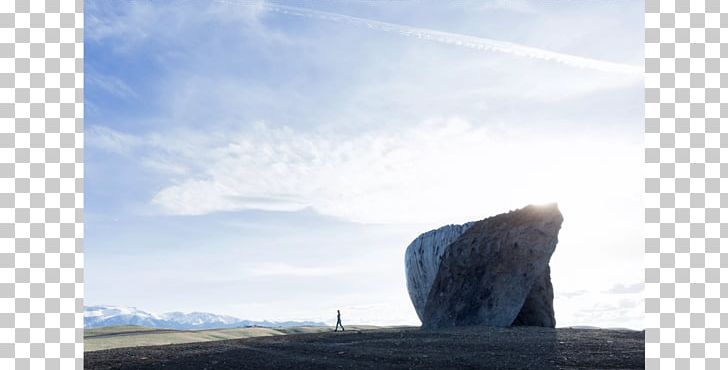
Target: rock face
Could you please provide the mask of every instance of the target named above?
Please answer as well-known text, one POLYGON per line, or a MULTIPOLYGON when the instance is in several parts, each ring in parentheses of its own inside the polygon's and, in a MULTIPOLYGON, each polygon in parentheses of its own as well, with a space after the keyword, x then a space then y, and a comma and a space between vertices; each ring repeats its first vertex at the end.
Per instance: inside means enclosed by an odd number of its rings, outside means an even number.
POLYGON ((555 327, 553 304, 553 291, 550 279, 549 261, 557 243, 557 238, 563 218, 555 203, 544 206, 531 206, 474 222, 458 225, 450 225, 422 234, 407 247, 405 262, 408 292, 424 328, 437 328, 468 325, 484 325, 501 327, 515 325, 555 327))
POLYGON ((441 257, 448 246, 460 237, 474 222, 470 222, 462 225, 448 225, 422 234, 415 239, 407 248, 405 259, 408 292, 418 315, 421 319, 424 313, 424 309, 428 294, 436 276, 441 261, 441 257))

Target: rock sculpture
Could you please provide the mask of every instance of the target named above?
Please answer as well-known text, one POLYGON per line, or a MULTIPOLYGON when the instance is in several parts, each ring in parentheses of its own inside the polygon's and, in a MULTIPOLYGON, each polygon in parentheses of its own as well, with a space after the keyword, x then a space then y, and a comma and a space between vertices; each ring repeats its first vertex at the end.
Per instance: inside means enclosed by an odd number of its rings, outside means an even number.
POLYGON ((405 259, 408 292, 424 328, 438 328, 468 325, 484 325, 501 327, 516 325, 555 327, 553 304, 553 291, 550 279, 549 261, 557 243, 557 238, 563 218, 555 203, 543 206, 531 206, 481 220, 460 225, 449 225, 422 234, 411 243, 406 250, 405 259))

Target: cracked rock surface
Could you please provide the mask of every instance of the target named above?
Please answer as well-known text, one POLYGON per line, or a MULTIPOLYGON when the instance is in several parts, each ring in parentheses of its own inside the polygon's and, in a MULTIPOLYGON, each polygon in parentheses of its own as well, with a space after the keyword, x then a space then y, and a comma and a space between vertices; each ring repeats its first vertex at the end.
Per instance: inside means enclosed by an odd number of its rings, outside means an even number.
POLYGON ((439 328, 470 325, 483 325, 501 327, 516 325, 555 327, 555 320, 553 308, 553 290, 550 279, 549 261, 558 241, 557 237, 563 218, 555 203, 544 206, 528 206, 518 210, 461 225, 450 225, 422 234, 408 246, 405 256, 405 262, 408 292, 424 328, 439 328))

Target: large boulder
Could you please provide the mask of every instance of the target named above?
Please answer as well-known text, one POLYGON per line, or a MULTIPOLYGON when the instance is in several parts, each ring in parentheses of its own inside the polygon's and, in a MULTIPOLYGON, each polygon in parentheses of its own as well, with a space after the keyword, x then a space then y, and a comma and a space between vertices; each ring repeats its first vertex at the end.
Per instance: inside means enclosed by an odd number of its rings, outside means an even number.
POLYGON ((424 328, 437 328, 467 325, 483 325, 503 327, 513 325, 554 327, 553 291, 550 279, 549 261, 557 243, 557 238, 563 218, 556 204, 541 206, 532 206, 461 225, 449 225, 422 234, 408 246, 405 256, 405 262, 408 292, 424 328))

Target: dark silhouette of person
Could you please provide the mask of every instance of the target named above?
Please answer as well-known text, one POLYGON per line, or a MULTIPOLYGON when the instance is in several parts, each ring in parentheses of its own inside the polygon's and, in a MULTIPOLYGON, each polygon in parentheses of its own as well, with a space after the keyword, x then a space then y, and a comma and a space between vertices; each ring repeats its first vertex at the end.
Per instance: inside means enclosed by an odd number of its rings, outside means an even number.
POLYGON ((341 322, 341 317, 340 312, 341 311, 337 310, 337 321, 335 329, 335 333, 337 331, 339 326, 341 326, 342 331, 345 331, 344 327, 341 322))

